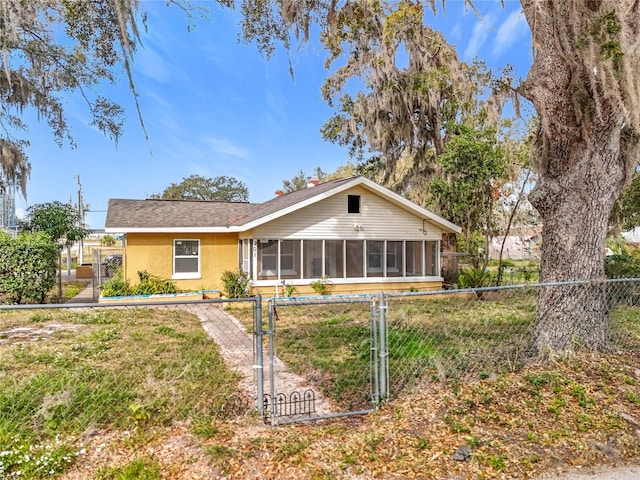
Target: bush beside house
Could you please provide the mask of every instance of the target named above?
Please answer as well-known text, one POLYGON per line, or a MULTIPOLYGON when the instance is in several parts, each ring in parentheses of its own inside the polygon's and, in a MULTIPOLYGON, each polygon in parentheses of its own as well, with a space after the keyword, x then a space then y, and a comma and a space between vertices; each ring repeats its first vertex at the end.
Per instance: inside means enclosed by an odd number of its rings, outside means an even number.
POLYGON ((23 233, 14 238, 0 231, 0 302, 9 304, 32 303, 44 303, 48 294, 55 284, 56 274, 58 267, 58 247, 49 236, 41 232, 33 233, 23 233))

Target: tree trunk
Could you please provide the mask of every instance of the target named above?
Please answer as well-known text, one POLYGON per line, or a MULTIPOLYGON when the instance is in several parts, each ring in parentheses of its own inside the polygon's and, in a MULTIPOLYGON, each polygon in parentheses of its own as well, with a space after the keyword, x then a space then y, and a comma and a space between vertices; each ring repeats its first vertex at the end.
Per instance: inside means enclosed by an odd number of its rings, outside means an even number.
MULTIPOLYGON (((577 348, 600 349, 606 345, 608 325, 607 316, 608 312, 604 279, 604 259, 606 235, 609 215, 623 183, 622 169, 616 167, 620 155, 598 136, 585 144, 567 144, 565 153, 566 163, 574 165, 560 177, 542 175, 530 196, 530 200, 540 213, 543 221, 540 274, 540 283, 585 281, 589 283, 576 285, 557 285, 542 287, 538 293, 536 320, 531 346, 535 352, 554 351, 568 351, 577 348)), ((605 131, 602 136, 610 136, 605 131)))
POLYGON ((455 253, 456 251, 456 234, 444 234, 442 240, 441 247, 441 274, 443 277, 445 286, 448 285, 454 285, 458 283, 459 271, 458 258, 455 253))
POLYGON ((603 349, 607 344, 608 312, 604 280, 605 241, 609 216, 614 203, 637 165, 640 144, 636 111, 638 50, 634 45, 637 40, 636 28, 638 4, 630 0, 600 0, 596 2, 521 0, 524 13, 531 28, 535 53, 533 65, 518 92, 533 102, 539 117, 539 130, 532 154, 532 161, 540 175, 529 200, 539 212, 543 222, 540 282, 584 282, 579 285, 544 286, 540 289, 537 302, 536 321, 530 347, 534 353, 567 352, 578 348, 603 349), (615 60, 602 51, 607 39, 624 53, 615 60), (605 39, 602 27, 606 18, 611 24, 605 39))

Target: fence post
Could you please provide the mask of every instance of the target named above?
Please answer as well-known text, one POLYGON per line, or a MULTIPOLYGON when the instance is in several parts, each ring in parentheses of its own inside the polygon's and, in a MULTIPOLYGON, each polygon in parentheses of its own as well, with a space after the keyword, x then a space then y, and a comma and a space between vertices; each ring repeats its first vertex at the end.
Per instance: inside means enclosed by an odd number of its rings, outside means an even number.
POLYGON ((385 310, 387 309, 383 292, 380 292, 379 301, 379 361, 380 383, 380 392, 381 396, 380 400, 384 401, 388 396, 389 391, 388 386, 388 367, 387 363, 388 359, 387 344, 387 330, 385 310))
POLYGON ((262 302, 260 293, 258 293, 255 300, 256 304, 254 320, 255 322, 254 328, 255 350, 254 368, 256 371, 257 393, 257 409, 260 416, 264 417, 264 371, 263 348, 262 312, 262 302))
POLYGON ((277 425, 277 416, 278 414, 276 405, 275 382, 275 373, 274 369, 275 363, 275 320, 274 322, 275 299, 269 300, 268 323, 269 347, 270 365, 269 363, 270 387, 270 410, 269 414, 271 418, 271 425, 277 425))
POLYGON ((372 299, 370 309, 370 321, 371 349, 371 356, 370 360, 371 364, 371 369, 373 370, 372 389, 373 389, 372 398, 374 405, 378 405, 380 402, 380 376, 378 358, 378 350, 377 311, 375 299, 372 299))

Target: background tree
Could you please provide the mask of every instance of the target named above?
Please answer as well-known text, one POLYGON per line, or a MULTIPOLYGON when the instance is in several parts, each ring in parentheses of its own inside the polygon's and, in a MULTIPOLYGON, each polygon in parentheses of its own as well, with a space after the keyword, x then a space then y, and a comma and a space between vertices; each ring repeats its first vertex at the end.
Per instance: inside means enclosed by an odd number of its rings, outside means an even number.
POLYGON ((42 232, 48 235, 58 246, 58 301, 62 302, 61 271, 62 266, 61 255, 62 249, 88 236, 90 230, 86 229, 79 215, 78 211, 68 204, 64 204, 58 201, 47 203, 34 205, 28 208, 26 219, 21 225, 21 231, 26 232, 42 232))
POLYGON ((504 153, 498 142, 493 129, 479 128, 464 124, 447 125, 449 137, 442 154, 437 159, 445 174, 440 177, 432 179, 429 184, 429 193, 441 207, 441 212, 444 216, 462 227, 467 252, 475 258, 480 257, 479 252, 470 250, 473 234, 478 231, 484 240, 483 262, 482 269, 486 268, 488 261, 488 249, 490 238, 496 233, 492 224, 493 208, 496 198, 496 186, 502 183, 507 173, 507 164, 504 153))
MULTIPOLYGON (((26 186, 31 168, 25 150, 29 143, 28 136, 21 134, 29 129, 22 116, 25 109, 35 109, 39 119, 45 120, 51 128, 55 142, 61 147, 66 141, 73 147, 74 143, 65 112, 65 104, 62 95, 69 92, 77 92, 87 105, 93 126, 117 142, 123 130, 123 108, 117 103, 99 94, 98 89, 103 82, 115 83, 124 71, 129 84, 142 128, 146 132, 131 69, 131 61, 140 42, 139 25, 146 20, 138 0, 36 0, 32 1, 6 0, 1 3, 2 34, 0 38, 0 146, 0 170, 11 184, 19 187, 26 199, 26 186)), ((166 3, 176 5, 189 16, 194 9, 202 10, 202 4, 185 0, 170 0, 166 3)), ((233 0, 215 0, 219 5, 232 6, 233 0)))
POLYGON ((309 181, 314 178, 322 182, 328 179, 329 175, 320 168, 322 167, 316 167, 312 175, 307 175, 302 169, 290 180, 283 180, 283 189, 284 193, 288 193, 306 188, 309 181))
POLYGON ((365 163, 363 172, 397 192, 440 213, 439 205, 425 205, 425 199, 430 179, 443 174, 436 158, 444 152, 448 132, 445 126, 481 115, 484 122, 490 125, 498 119, 502 103, 499 98, 506 91, 498 80, 491 84, 492 74, 481 63, 467 64, 459 60, 454 48, 446 42, 441 33, 424 24, 424 12, 421 2, 402 1, 387 9, 382 2, 357 2, 345 12, 341 12, 325 37, 325 45, 329 51, 328 63, 344 62, 327 79, 323 87, 323 97, 339 111, 323 126, 322 133, 326 139, 349 147, 351 154, 365 163), (363 91, 352 94, 347 82, 358 77, 364 85, 363 91), (480 104, 480 94, 490 93, 490 101, 480 104), (406 65, 399 66, 398 58, 402 55, 409 56, 406 65))
POLYGON ((357 165, 347 161, 347 164, 338 166, 334 172, 330 173, 324 172, 320 166, 316 167, 312 175, 307 175, 302 169, 290 180, 283 180, 283 192, 286 193, 306 188, 310 179, 316 179, 323 182, 339 178, 345 178, 359 174, 357 165))
POLYGON ((526 134, 519 131, 520 123, 511 119, 506 119, 501 130, 501 144, 509 165, 509 171, 507 181, 496 186, 495 191, 497 199, 494 206, 494 222, 497 231, 502 237, 500 244, 498 256, 498 270, 496 278, 496 284, 501 285, 504 269, 503 260, 505 245, 512 232, 519 236, 523 245, 531 236, 533 230, 541 225, 539 216, 528 200, 528 190, 535 181, 535 175, 531 169, 530 156, 531 125, 526 127, 526 134))
POLYGON ((172 183, 165 189, 161 195, 154 197, 156 198, 182 200, 210 200, 231 201, 246 202, 249 198, 249 193, 248 189, 244 183, 232 177, 223 176, 219 176, 212 179, 203 177, 198 175, 192 175, 184 179, 179 183, 172 183))
POLYGON ((116 241, 115 237, 111 235, 108 234, 103 236, 100 239, 100 245, 110 247, 115 245, 116 241))
MULTIPOLYGON (((454 48, 446 42, 441 33, 424 24, 424 10, 421 2, 402 1, 394 4, 356 2, 351 9, 342 10, 324 38, 329 54, 328 64, 344 61, 328 78, 323 87, 323 97, 339 111, 321 128, 324 138, 348 147, 352 155, 361 161, 357 171, 423 206, 455 222, 449 202, 453 197, 453 191, 430 192, 431 181, 439 178, 441 187, 454 184, 453 171, 445 169, 438 159, 445 152, 447 140, 452 137, 446 127, 460 124, 496 126, 507 93, 509 70, 505 70, 506 79, 494 79, 492 73, 480 62, 468 64, 459 60, 454 48), (353 94, 349 81, 360 78, 363 90, 353 94), (398 62, 398 57, 409 56, 406 64, 398 62)), ((447 283, 457 283, 458 256, 446 254, 456 250, 459 244, 454 233, 443 236, 442 272, 447 283)), ((465 220, 465 248, 471 249, 470 240, 477 228, 481 228, 481 239, 489 230, 468 221, 480 219, 475 213, 465 220)))
POLYGON ((92 117, 91 124, 115 140, 121 135, 123 109, 117 104, 94 92, 94 88, 102 81, 115 82, 118 67, 124 66, 131 80, 129 62, 139 40, 136 19, 139 2, 108 0, 97 1, 81 0, 70 2, 51 0, 27 2, 12 0, 3 3, 0 12, 2 19, 1 51, 0 98, 0 167, 11 182, 20 186, 24 196, 31 166, 24 151, 29 144, 27 137, 19 138, 19 132, 28 128, 22 119, 23 109, 32 108, 51 126, 55 141, 60 145, 65 141, 72 141, 60 94, 70 90, 79 91, 86 103, 92 117))
POLYGON ((620 234, 621 230, 630 230, 640 225, 640 173, 636 171, 633 175, 630 183, 621 194, 615 205, 610 221, 611 235, 616 236, 620 234))

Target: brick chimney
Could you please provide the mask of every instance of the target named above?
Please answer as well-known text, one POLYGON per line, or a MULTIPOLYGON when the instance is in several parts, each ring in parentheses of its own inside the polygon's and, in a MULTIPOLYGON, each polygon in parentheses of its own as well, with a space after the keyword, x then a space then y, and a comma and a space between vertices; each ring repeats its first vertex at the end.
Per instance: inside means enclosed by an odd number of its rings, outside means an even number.
POLYGON ((276 196, 281 196, 285 193, 281 190, 277 190, 274 192, 276 196))
POLYGON ((309 188, 317 185, 321 182, 316 178, 312 178, 308 180, 307 187, 309 188))

